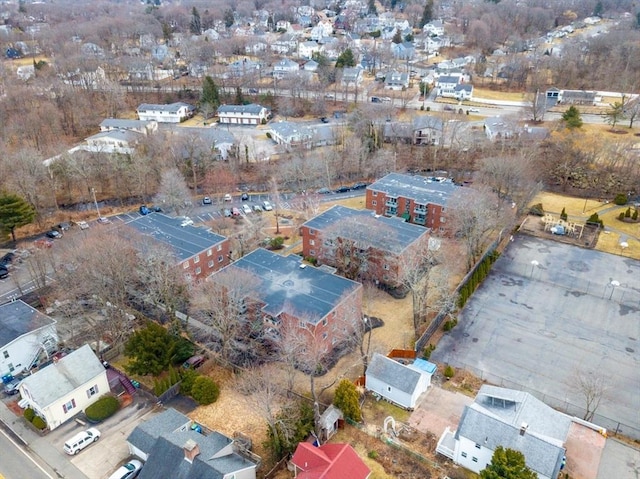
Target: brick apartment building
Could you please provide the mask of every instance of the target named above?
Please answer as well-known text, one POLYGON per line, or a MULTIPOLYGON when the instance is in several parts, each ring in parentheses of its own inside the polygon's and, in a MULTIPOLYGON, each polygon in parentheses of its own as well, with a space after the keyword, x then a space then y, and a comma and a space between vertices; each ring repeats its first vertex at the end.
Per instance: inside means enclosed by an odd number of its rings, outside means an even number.
MULTIPOLYGON (((239 289, 245 307, 239 311, 245 316, 248 323, 262 325, 263 331, 275 339, 279 338, 281 330, 284 326, 296 335, 308 335, 317 339, 315 347, 321 346, 326 354, 343 341, 352 327, 362 321, 362 285, 318 268, 302 263, 298 256, 282 256, 260 248, 249 253, 212 276, 208 279, 227 289, 239 289)), ((228 292, 229 299, 235 293, 228 292)))
POLYGON ((410 267, 429 247, 430 231, 420 226, 405 222, 398 218, 391 218, 378 215, 368 210, 357 210, 337 205, 301 225, 301 234, 303 241, 303 254, 305 258, 315 258, 319 264, 326 264, 335 268, 342 274, 350 278, 366 279, 387 285, 393 288, 400 286, 405 268, 410 267))
POLYGON ((201 280, 229 264, 230 246, 229 240, 204 228, 188 225, 182 226, 183 218, 172 218, 163 214, 154 212, 147 215, 142 215, 126 223, 127 226, 158 243, 166 245, 175 255, 177 267, 193 280, 201 280))
POLYGON ((395 216, 400 217, 409 222, 427 227, 436 232, 444 232, 445 214, 445 208, 447 201, 458 189, 451 179, 443 178, 417 176, 395 173, 391 173, 367 187, 366 194, 366 208, 374 211, 378 214, 391 217, 395 216))

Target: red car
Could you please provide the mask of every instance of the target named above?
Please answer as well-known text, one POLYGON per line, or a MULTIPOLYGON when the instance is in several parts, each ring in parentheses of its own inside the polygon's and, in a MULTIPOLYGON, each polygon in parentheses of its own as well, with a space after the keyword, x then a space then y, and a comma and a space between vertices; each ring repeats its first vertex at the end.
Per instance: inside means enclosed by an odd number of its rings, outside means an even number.
POLYGON ((241 213, 239 209, 235 207, 233 207, 231 213, 232 211, 232 216, 238 217, 236 216, 241 216, 241 213))

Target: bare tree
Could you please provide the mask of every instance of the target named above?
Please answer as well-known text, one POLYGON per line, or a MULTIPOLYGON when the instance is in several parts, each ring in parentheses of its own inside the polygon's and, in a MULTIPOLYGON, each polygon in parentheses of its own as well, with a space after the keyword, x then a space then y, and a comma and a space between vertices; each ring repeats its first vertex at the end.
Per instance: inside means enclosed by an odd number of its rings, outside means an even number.
POLYGON ((161 177, 160 188, 155 200, 157 204, 161 205, 162 207, 175 212, 179 216, 188 210, 191 204, 190 193, 183 176, 177 168, 170 168, 162 173, 161 177))
POLYGON ((585 412, 583 419, 587 421, 592 421, 595 414, 603 399, 606 399, 606 395, 609 387, 605 377, 599 372, 588 371, 576 369, 573 375, 572 385, 583 398, 585 407, 585 412))

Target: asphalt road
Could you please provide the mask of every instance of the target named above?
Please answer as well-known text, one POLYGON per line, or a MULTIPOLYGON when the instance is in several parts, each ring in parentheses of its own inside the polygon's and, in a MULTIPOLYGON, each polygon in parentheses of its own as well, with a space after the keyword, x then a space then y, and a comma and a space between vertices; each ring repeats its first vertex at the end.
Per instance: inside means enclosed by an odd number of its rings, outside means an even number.
POLYGON ((9 479, 54 479, 42 469, 27 452, 6 435, 4 431, 0 430, 0 449, 1 453, 0 468, 0 478, 9 479))
POLYGON ((436 361, 467 369, 491 383, 530 392, 548 404, 582 418, 586 402, 584 394, 576 384, 577 372, 604 379, 606 390, 593 422, 599 425, 640 439, 640 342, 640 262, 626 258, 519 234, 496 263, 487 279, 464 308, 457 326, 441 340, 431 357, 436 361))

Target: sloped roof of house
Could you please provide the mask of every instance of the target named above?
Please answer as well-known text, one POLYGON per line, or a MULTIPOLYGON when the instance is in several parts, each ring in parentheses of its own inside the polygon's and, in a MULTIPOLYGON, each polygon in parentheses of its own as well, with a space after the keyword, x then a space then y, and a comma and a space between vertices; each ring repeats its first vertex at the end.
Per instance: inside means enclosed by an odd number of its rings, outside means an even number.
POLYGON ((80 386, 103 374, 106 376, 106 370, 89 345, 85 345, 24 379, 21 386, 28 390, 32 401, 40 407, 44 408, 73 391, 80 386))
POLYGON ((370 470, 349 444, 333 444, 329 443, 316 447, 308 443, 299 443, 292 458, 292 463, 302 471, 295 476, 299 479, 366 479, 370 474, 370 470))
MULTIPOLYGON (((169 134, 176 137, 197 136, 202 142, 205 147, 210 149, 212 146, 227 143, 233 144, 235 140, 234 136, 226 129, 219 127, 188 127, 172 128, 170 123, 166 126, 162 126, 163 130, 169 134)), ((189 149, 196 145, 190 144, 189 149)))
POLYGON ((313 324, 317 324, 339 304, 345 296, 361 286, 359 283, 341 277, 311 266, 301 267, 301 260, 295 256, 284 256, 270 252, 262 248, 258 248, 213 275, 211 278, 215 283, 217 275, 232 273, 236 270, 246 271, 256 278, 259 285, 254 288, 253 296, 264 304, 263 311, 275 318, 285 310, 293 312, 313 324))
POLYGON ((410 198, 419 204, 431 204, 446 205, 448 198, 459 189, 452 181, 448 180, 441 181, 433 178, 420 176, 414 176, 396 173, 390 173, 366 188, 368 190, 384 192, 388 196, 410 198))
POLYGON ((165 104, 148 104, 144 103, 139 105, 137 109, 138 112, 155 111, 162 111, 172 113, 177 113, 181 108, 186 107, 190 110, 196 109, 193 106, 183 102, 175 102, 177 103, 165 104))
POLYGON ((429 128, 442 131, 443 127, 443 121, 439 118, 434 116, 428 115, 419 115, 414 117, 413 122, 413 130, 420 130, 429 128))
POLYGON ((286 140, 290 140, 295 136, 299 135, 303 138, 309 138, 313 135, 313 131, 306 126, 297 123, 285 121, 277 122, 270 124, 270 129, 281 137, 286 140))
POLYGON ((17 300, 0 305, 0 347, 4 347, 22 336, 36 330, 56 323, 56 321, 48 316, 38 311, 21 300, 17 300))
POLYGON ((451 83, 458 84, 460 81, 460 76, 446 75, 440 75, 442 76, 438 77, 437 82, 439 84, 447 83, 451 83))
POLYGON ((101 132, 88 137, 85 141, 93 141, 106 139, 110 139, 116 141, 127 143, 131 143, 136 141, 141 138, 141 134, 135 131, 131 130, 115 129, 101 132))
POLYGON ((366 372, 366 376, 377 379, 394 388, 408 394, 412 394, 416 388, 421 377, 421 373, 379 353, 375 353, 366 372))
POLYGON ((214 233, 204 228, 193 226, 193 225, 181 227, 182 218, 172 218, 161 213, 153 213, 146 215, 137 217, 127 222, 126 225, 135 228, 138 232, 170 247, 177 259, 181 262, 194 256, 226 240, 223 236, 214 233))
POLYGON ((138 424, 127 438, 127 442, 133 446, 146 453, 150 452, 157 439, 162 435, 172 433, 183 428, 186 430, 191 423, 189 418, 173 408, 169 408, 161 413, 153 416, 149 419, 138 424))
POLYGON ((339 205, 335 205, 302 225, 325 232, 331 232, 335 227, 335 235, 357 242, 360 248, 366 248, 371 247, 396 254, 400 253, 423 236, 428 235, 429 229, 394 218, 382 216, 376 216, 374 212, 367 210, 356 210, 339 205))
POLYGON ((257 104, 249 104, 245 105, 221 105, 218 109, 218 114, 223 113, 245 113, 249 114, 258 115, 267 108, 257 104))
POLYGON ((141 130, 150 126, 154 124, 154 121, 138 120, 118 119, 112 118, 108 118, 103 120, 100 124, 101 128, 115 129, 132 130, 141 130))

